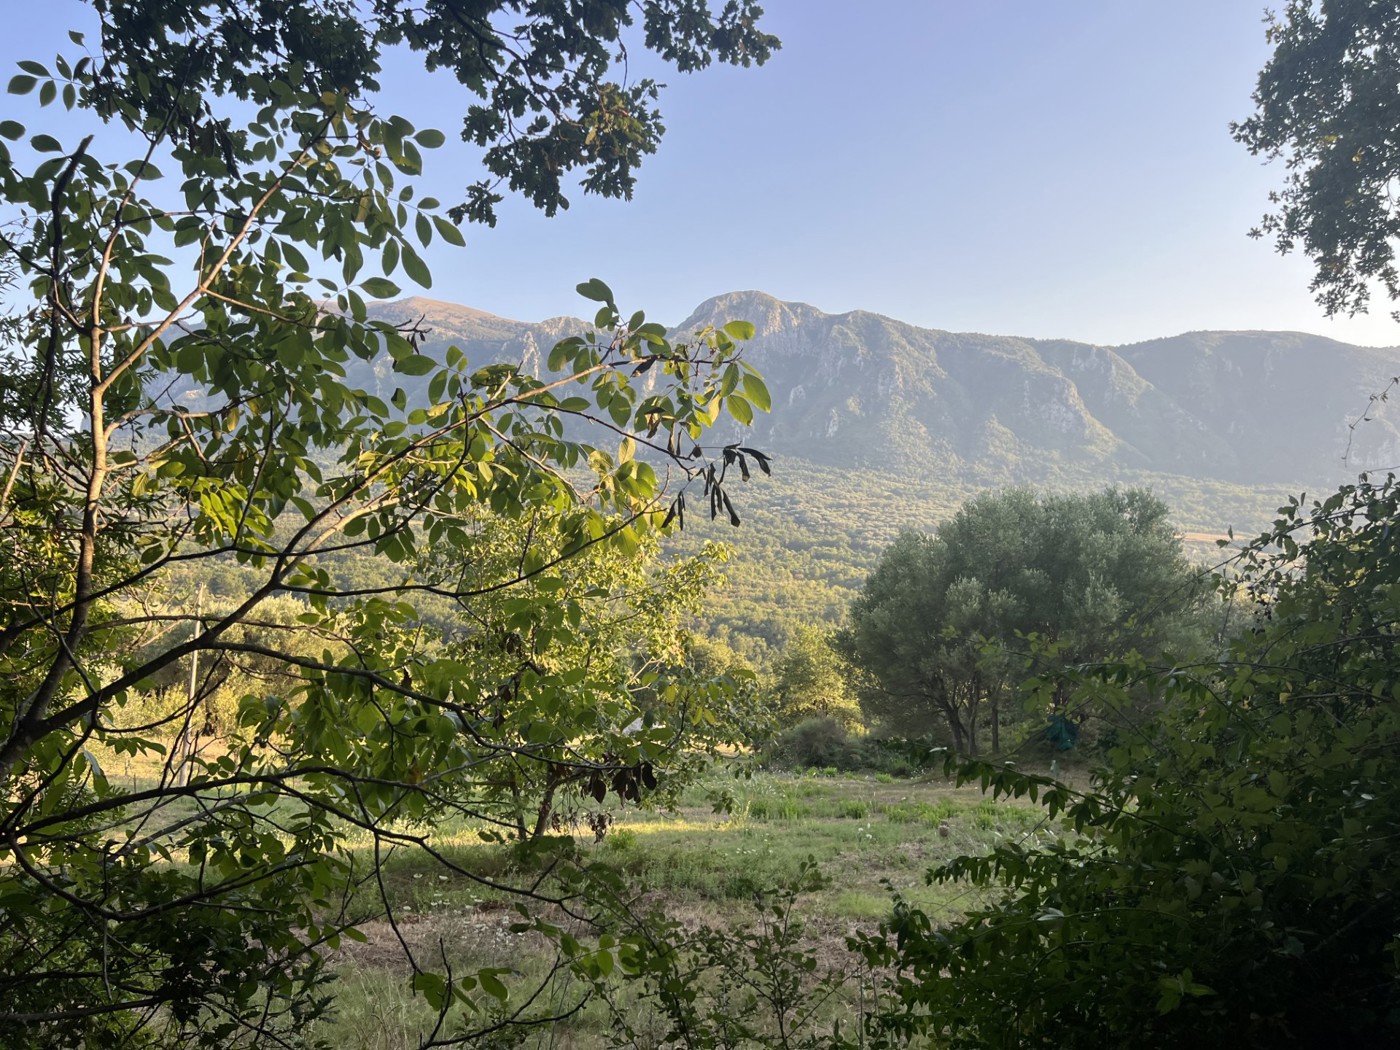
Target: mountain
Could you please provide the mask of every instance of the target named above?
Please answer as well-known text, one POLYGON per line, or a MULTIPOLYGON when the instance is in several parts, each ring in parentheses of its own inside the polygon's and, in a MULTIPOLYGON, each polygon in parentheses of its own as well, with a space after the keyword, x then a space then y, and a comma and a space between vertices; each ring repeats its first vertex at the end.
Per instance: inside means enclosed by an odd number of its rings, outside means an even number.
POLYGON ((768 381, 776 408, 756 429, 755 442, 835 467, 879 463, 896 470, 935 471, 966 477, 1034 481, 1054 469, 1167 473, 1240 484, 1322 483, 1400 462, 1400 414, 1384 412, 1356 431, 1346 466, 1349 427, 1400 372, 1400 348, 1369 349, 1310 335, 1285 332, 1197 332, 1121 347, 932 330, 862 311, 834 315, 752 291, 709 299, 678 327, 683 331, 737 317, 752 321, 757 334, 747 353, 768 381))
MULTIPOLYGON (((772 455, 773 475, 731 489, 743 527, 690 515, 684 533, 667 541, 680 553, 713 539, 729 544, 728 585, 707 597, 701 629, 760 666, 772 666, 797 624, 836 623, 888 544, 904 529, 933 529, 979 490, 1012 484, 1081 492, 1113 484, 1147 486, 1168 503, 1191 556, 1209 565, 1220 561, 1216 539, 1256 535, 1288 496, 1301 490, 1329 491, 1359 471, 1400 463, 1400 420, 1385 398, 1400 370, 1400 349, 1368 349, 1292 332, 1196 332, 1122 347, 938 331, 862 311, 835 315, 756 292, 738 292, 707 300, 673 331, 679 339, 701 327, 742 318, 756 327, 744 354, 764 375, 775 405, 748 433, 725 421, 716 437, 758 447, 772 455)), ((455 344, 474 368, 509 361, 539 375, 555 341, 586 329, 586 322, 562 316, 533 324, 422 297, 371 305, 371 315, 424 331, 423 351, 440 359, 455 344)), ((347 381, 387 400, 400 385, 414 404, 426 398, 426 377, 406 378, 382 359, 348 365, 347 381)))
MULTIPOLYGON (((736 292, 708 299, 675 329, 678 334, 736 319, 749 320, 757 332, 744 353, 766 378, 775 406, 743 439, 766 450, 834 468, 882 469, 899 475, 936 476, 979 485, 1050 482, 1089 474, 1112 479, 1157 474, 1246 486, 1331 485, 1358 472, 1400 465, 1400 414, 1373 400, 1400 372, 1400 348, 1363 348, 1308 334, 1285 332, 1195 332, 1119 347, 925 329, 866 311, 832 314, 757 292, 736 292), (1373 418, 1353 431, 1348 427, 1369 409, 1373 418)), ((428 352, 456 343, 474 364, 512 360, 537 373, 551 343, 586 324, 567 317, 531 324, 421 297, 373 306, 373 315, 400 322, 419 320, 431 330, 428 352)), ((356 379, 383 395, 405 380, 382 365, 356 379)))

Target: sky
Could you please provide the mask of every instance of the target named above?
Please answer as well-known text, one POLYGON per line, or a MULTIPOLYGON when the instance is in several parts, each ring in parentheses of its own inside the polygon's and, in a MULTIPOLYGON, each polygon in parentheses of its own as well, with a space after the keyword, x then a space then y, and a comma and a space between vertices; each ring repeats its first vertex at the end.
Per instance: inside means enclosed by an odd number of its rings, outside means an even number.
MULTIPOLYGON (((784 45, 765 67, 677 74, 632 53, 631 72, 666 82, 661 104, 668 130, 658 153, 644 162, 630 203, 570 193, 572 208, 549 220, 518 200, 502 206, 497 228, 469 227, 467 249, 432 251, 433 287, 422 293, 525 321, 590 311, 573 286, 595 275, 610 283, 624 311, 675 324, 710 295, 752 288, 832 312, 865 309, 931 328, 1121 344, 1201 329, 1284 329, 1310 332, 1365 345, 1400 345, 1400 330, 1383 306, 1371 316, 1327 320, 1308 292, 1311 264, 1246 236, 1284 175, 1231 140, 1228 123, 1249 116, 1254 79, 1269 54, 1258 0, 865 0, 767 0, 765 25, 784 45)), ((468 99, 449 77, 427 74, 405 53, 387 59, 382 109, 448 132, 452 145, 431 154, 422 186, 448 202, 476 177, 476 155, 453 136, 468 99)), ((73 50, 63 31, 92 24, 92 12, 76 0, 6 1, 7 32, 0 40, 0 71, 7 77, 17 59, 73 50)))

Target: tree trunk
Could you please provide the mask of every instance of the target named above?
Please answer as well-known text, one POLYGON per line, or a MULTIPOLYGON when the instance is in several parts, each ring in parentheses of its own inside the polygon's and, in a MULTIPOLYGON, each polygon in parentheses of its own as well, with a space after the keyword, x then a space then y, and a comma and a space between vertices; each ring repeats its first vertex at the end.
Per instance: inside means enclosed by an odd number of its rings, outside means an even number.
POLYGON ((992 693, 990 700, 991 738, 991 749, 994 754, 1000 754, 999 727, 999 695, 996 691, 992 693))
POLYGON ((966 754, 964 729, 957 706, 949 701, 941 703, 950 732, 954 750, 958 755, 966 754))

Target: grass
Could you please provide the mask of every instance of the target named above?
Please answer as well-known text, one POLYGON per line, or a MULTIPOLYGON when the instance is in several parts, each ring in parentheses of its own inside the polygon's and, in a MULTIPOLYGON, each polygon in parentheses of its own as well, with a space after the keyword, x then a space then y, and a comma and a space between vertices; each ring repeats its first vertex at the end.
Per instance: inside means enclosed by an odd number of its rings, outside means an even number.
MULTIPOLYGON (((1024 839, 1040 833, 1041 810, 987 800, 974 787, 956 788, 942 780, 900 780, 887 776, 762 774, 744 780, 717 775, 687 791, 674 812, 614 807, 612 827, 600 842, 583 826, 574 841, 589 862, 620 874, 642 907, 652 907, 692 929, 702 924, 721 927, 755 920, 754 902, 765 891, 793 879, 810 857, 826 879, 799 902, 808 945, 825 967, 853 967, 844 942, 853 931, 873 928, 890 913, 893 892, 932 915, 949 915, 976 903, 969 886, 927 884, 927 870, 959 854, 984 852, 1000 839, 1024 839), (725 811, 715 812, 715 798, 727 800, 725 811)), ((482 842, 476 826, 450 818, 431 828, 431 844, 448 865, 418 851, 388 850, 378 881, 361 886, 365 915, 388 905, 396 922, 376 920, 363 925, 364 943, 345 941, 333 953, 335 1016, 317 1022, 315 1033, 337 1047, 390 1050, 415 1046, 437 1021, 437 1013, 411 989, 405 944, 425 969, 451 968, 458 975, 494 966, 508 972, 513 1004, 548 977, 553 948, 535 934, 513 933, 515 897, 502 887, 528 885, 541 868, 510 845, 482 842)), ((599 1004, 528 1036, 527 1043, 593 1049, 606 1044, 607 1015, 599 1004)), ((139 760, 104 761, 109 776, 132 788, 160 778, 161 762, 153 755, 139 760)), ((567 1013, 582 994, 582 988, 564 981, 551 985, 539 1003, 567 1013)), ((347 840, 358 866, 370 867, 373 845, 365 832, 347 840)), ((153 816, 158 825, 185 817, 183 802, 153 816)))
MULTIPOLYGON (((586 857, 623 875, 646 903, 691 927, 751 921, 757 895, 793 877, 810 857, 826 877, 822 886, 804 895, 799 906, 812 952, 826 965, 853 966, 844 939, 856 929, 871 929, 890 912, 892 890, 933 915, 948 915, 975 903, 968 886, 927 885, 926 871, 960 853, 985 851, 1000 839, 1038 834, 1041 811, 1010 803, 989 802, 973 788, 955 788, 941 781, 763 774, 746 781, 713 780, 688 791, 676 812, 615 809, 613 826, 600 843, 586 832, 577 839, 586 857), (710 799, 726 790, 732 804, 728 812, 715 813, 710 799)), ((511 969, 516 989, 530 989, 547 974, 550 957, 542 941, 509 930, 518 917, 501 894, 456 874, 446 874, 426 859, 391 855, 383 875, 387 898, 402 920, 400 932, 429 963, 446 959, 458 973, 489 965, 511 969)), ((432 1027, 436 1014, 410 992, 400 946, 387 923, 368 928, 369 943, 344 948, 335 962, 339 974, 337 1015, 317 1030, 336 1046, 389 1050, 416 1045, 418 1035, 432 1027)), ((473 840, 467 829, 448 825, 438 829, 435 841, 444 856, 472 872, 509 882, 529 875, 515 850, 473 840)), ((592 1048, 603 1045, 607 1020, 600 1007, 590 1007, 528 1040, 539 1045, 592 1048)), ((581 991, 565 983, 548 992, 564 1010, 581 991)))
MULTIPOLYGON (((955 906, 961 890, 925 885, 924 874, 931 867, 960 853, 984 851, 1000 837, 1032 834, 1042 814, 1038 809, 987 800, 974 787, 956 788, 940 780, 899 780, 884 776, 761 774, 746 780, 716 776, 690 789, 671 812, 624 807, 612 809, 613 825, 600 843, 585 829, 576 837, 583 854, 616 870, 646 894, 718 919, 759 891, 791 878, 809 857, 832 876, 831 885, 808 901, 813 912, 839 919, 866 920, 884 913, 871 902, 889 902, 891 888, 928 910, 939 912, 955 906), (715 812, 714 798, 727 797, 727 812, 715 812)), ((419 916, 468 914, 502 907, 512 898, 486 883, 517 884, 528 879, 533 867, 508 846, 480 841, 477 826, 451 818, 432 828, 433 847, 454 866, 480 878, 469 878, 418 852, 388 849, 379 885, 363 887, 363 892, 384 898, 397 913, 419 916)), ((140 788, 159 779, 161 762, 155 755, 106 763, 108 775, 123 787, 140 788)), ((195 804, 183 798, 155 815, 156 824, 172 823, 193 813, 195 804)), ((367 833, 351 833, 348 843, 367 865, 372 847, 367 833)))

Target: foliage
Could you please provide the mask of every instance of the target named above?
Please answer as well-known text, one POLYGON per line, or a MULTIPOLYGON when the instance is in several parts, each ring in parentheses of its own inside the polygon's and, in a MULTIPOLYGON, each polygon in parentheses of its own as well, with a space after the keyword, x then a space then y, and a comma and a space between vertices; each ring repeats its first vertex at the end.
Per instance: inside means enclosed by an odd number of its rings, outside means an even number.
POLYGON ((932 766, 941 751, 935 741, 850 733, 844 724, 829 716, 815 716, 804 719, 779 733, 761 749, 765 764, 771 767, 804 770, 876 773, 883 777, 910 777, 932 766))
POLYGON ((564 543, 551 519, 533 516, 528 520, 491 518, 428 573, 426 579, 475 595, 444 642, 459 681, 480 683, 472 709, 480 734, 498 757, 477 764, 459 791, 484 803, 500 801, 502 827, 518 838, 538 838, 552 829, 558 796, 569 789, 600 804, 609 792, 634 802, 646 795, 655 803, 671 798, 688 777, 708 765, 705 755, 747 738, 746 690, 736 687, 752 677, 739 670, 696 668, 688 657, 689 637, 682 625, 714 584, 725 551, 708 544, 699 556, 660 563, 656 535, 643 536, 632 557, 619 558, 610 546, 593 546, 569 558, 567 573, 540 576, 511 587, 523 559, 561 560, 564 543), (649 757, 626 762, 645 741, 649 757))
MULTIPOLYGON (((0 123, 0 205, 17 220, 0 232, 0 250, 19 275, 5 302, 19 319, 0 348, 0 452, 6 465, 0 531, 0 1039, 6 1046, 291 1044, 326 1003, 324 952, 386 905, 379 861, 393 847, 428 850, 427 822, 445 812, 484 823, 515 820, 477 779, 505 762, 556 769, 563 745, 603 731, 567 702, 580 668, 550 652, 581 653, 596 622, 585 551, 638 560, 672 523, 687 491, 730 509, 729 469, 747 471, 746 451, 697 445, 724 408, 747 414, 767 393, 740 356, 741 322, 676 343, 640 312, 625 318, 599 279, 579 286, 598 307, 594 328, 554 346, 545 372, 421 353, 422 331, 369 319, 364 298, 396 295, 395 269, 427 283, 419 250, 434 237, 461 244, 458 228, 407 183, 442 136, 375 113, 313 63, 294 61, 229 82, 232 58, 195 30, 211 10, 242 18, 246 6, 105 3, 103 54, 24 63, 10 93, 37 94, 49 130, 31 134, 14 118, 0 123), (134 724, 122 710, 196 655, 207 670, 231 660, 262 669, 237 704, 237 734, 181 765, 165 749, 162 725, 134 724), (420 599, 490 612, 491 626, 529 632, 545 658, 529 673, 450 649, 415 607, 420 599), (525 521, 535 537, 505 574, 436 573, 435 564, 472 565, 484 519, 525 521), (175 567, 235 566, 233 599, 197 612, 162 588, 175 567), (374 359, 427 382, 427 403, 380 398, 344 382, 347 363, 374 359), (93 136, 66 143, 62 108, 103 113, 137 142, 135 155, 100 160, 93 136), (158 64, 183 40, 202 55, 181 83, 142 63, 141 30, 156 34, 158 64), (250 106, 246 128, 210 113, 200 88, 228 86, 250 106), (349 551, 373 553, 377 580, 345 587, 328 565, 349 551), (103 763, 167 754, 146 784, 109 778, 103 763), (262 611, 287 595, 303 604, 294 629, 262 611), (521 689, 503 709, 485 704, 520 675, 521 689)), ((678 725, 648 724, 602 753, 572 746, 563 763, 634 799, 676 748, 678 725)), ((322 14, 350 15, 351 4, 259 5, 248 23, 324 46, 322 14)), ((459 1002, 505 995, 496 975, 441 975, 409 952, 415 988, 459 1002)), ((677 680, 671 708, 700 723, 721 718, 722 689, 677 680)), ((331 49, 364 73, 343 16, 331 49)), ((471 1029, 443 1015, 432 1039, 468 1038, 471 1029)), ((177 717, 196 718, 208 698, 196 688, 177 717)), ((591 696, 626 686, 600 669, 591 696)), ((507 64, 498 81, 523 86, 529 71, 507 64)), ((593 34, 560 23, 557 30, 582 47, 593 34)), ((550 25, 544 5, 530 7, 540 33, 550 25)), ((649 13, 664 26, 683 6, 649 13)))
MULTIPOLYGON (((661 912, 626 917, 628 928, 617 951, 618 963, 629 980, 622 986, 599 980, 597 986, 609 1008, 611 1048, 631 1048, 658 1045, 683 1045, 705 1050, 842 1048, 860 1046, 859 1017, 852 1026, 841 994, 854 977, 837 969, 825 969, 804 937, 804 926, 795 907, 801 894, 822 888, 823 879, 810 857, 788 881, 752 895, 756 921, 730 928, 705 925, 693 930, 661 912)), ((595 981, 611 971, 596 952, 579 957, 574 965, 595 981)))
POLYGON ((1101 700, 1122 702, 1134 685, 1159 691, 1169 705, 1161 718, 1113 751, 1088 792, 993 766, 965 769, 995 793, 1038 796, 1048 818, 1063 817, 1062 837, 1046 847, 1006 841, 986 856, 963 857, 934 869, 930 879, 947 883, 967 880, 992 892, 989 902, 941 928, 915 908, 900 904, 883 937, 864 942, 870 961, 900 967, 900 1005, 886 1017, 888 1031, 907 1036, 924 1031, 957 1046, 1391 1046, 1400 1038, 1400 942, 1396 938, 1400 868, 1393 846, 1400 820, 1400 713, 1395 685, 1400 627, 1400 563, 1392 540, 1400 493, 1394 480, 1348 486, 1308 511, 1296 499, 1283 508, 1275 527, 1247 548, 1238 575, 1221 579, 1223 588, 1244 590, 1256 601, 1257 619, 1218 663, 1157 670, 1129 661, 1084 678, 1083 687, 1101 700))
POLYGON ((1400 149, 1392 137, 1396 66, 1400 59, 1400 12, 1389 0, 1291 0, 1281 13, 1268 16, 1268 37, 1275 51, 1260 74, 1254 96, 1256 113, 1231 127, 1235 138, 1255 154, 1284 159, 1288 172, 1283 188, 1270 195, 1277 209, 1265 217, 1255 236, 1270 235, 1281 253, 1300 247, 1317 265, 1311 288, 1328 314, 1365 311, 1372 283, 1378 282, 1392 301, 1400 297, 1400 277, 1395 266, 1395 244, 1400 232, 1400 211, 1392 190, 1400 169, 1400 149))
MULTIPOLYGON (((923 735, 945 724, 955 751, 976 754, 983 714, 992 725, 992 750, 998 750, 1001 704, 1026 668, 1013 653, 1035 638, 1052 664, 1077 664, 1170 639, 1195 597, 1191 574, 1162 502, 1142 491, 1109 489, 1092 495, 1042 496, 1018 488, 973 499, 933 536, 907 532, 891 546, 853 604, 839 643, 847 658, 871 677, 860 698, 867 714, 908 735, 923 735)), ((1050 714, 1061 710, 1063 694, 1049 697, 1050 714)))
POLYGON ((784 764, 799 768, 845 767, 851 741, 845 726, 831 715, 818 715, 806 718, 789 727, 776 738, 768 750, 770 754, 784 764))
MULTIPOLYGON (((780 45, 757 25, 763 11, 754 0, 727 0, 716 14, 705 0, 676 0, 635 6, 622 0, 569 4, 548 0, 489 0, 485 3, 416 5, 404 0, 377 0, 369 7, 346 0, 90 0, 104 26, 89 89, 91 106, 106 118, 130 113, 154 126, 167 127, 189 147, 235 167, 257 159, 252 139, 209 105, 210 96, 256 97, 262 84, 304 79, 309 90, 364 95, 374 89, 384 49, 405 43, 430 70, 445 69, 474 99, 464 115, 461 138, 481 149, 488 176, 468 186, 466 200, 451 209, 451 219, 494 223, 503 183, 549 214, 569 206, 561 185, 564 175, 581 168, 583 191, 630 199, 637 165, 657 148, 663 128, 656 105, 660 87, 650 78, 628 83, 625 76, 629 39, 685 72, 706 68, 714 60, 737 65, 763 64, 780 45)), ((396 136, 384 143, 387 160, 419 170, 423 161, 418 147, 442 142, 441 133, 432 130, 426 143, 396 136)))
MULTIPOLYGON (((835 629, 887 547, 906 529, 924 529, 952 518, 962 503, 978 495, 974 484, 954 477, 918 478, 873 468, 856 471, 818 466, 786 455, 780 460, 782 484, 754 489, 745 499, 743 543, 735 543, 726 571, 728 585, 713 596, 698 619, 704 634, 737 650, 756 670, 774 672, 790 640, 808 628, 835 629)), ((1274 488, 1249 489, 1164 475, 1149 475, 1145 481, 1172 506, 1174 526, 1222 535, 1231 521, 1236 534, 1257 532, 1271 520, 1280 496, 1274 488)), ((698 522, 672 542, 679 550, 698 551, 702 540, 730 538, 728 523, 698 522)), ((1055 492, 1088 492, 1102 488, 1102 480, 1084 473, 1060 477, 1055 492)), ((1213 565, 1222 559, 1213 542, 1187 539, 1182 545, 1189 559, 1213 565)))
POLYGON ((833 649, 830 634, 808 626, 800 626, 790 635, 775 673, 773 689, 780 722, 791 724, 799 720, 816 716, 833 719, 849 729, 860 725, 860 712, 851 683, 854 672, 833 649))

